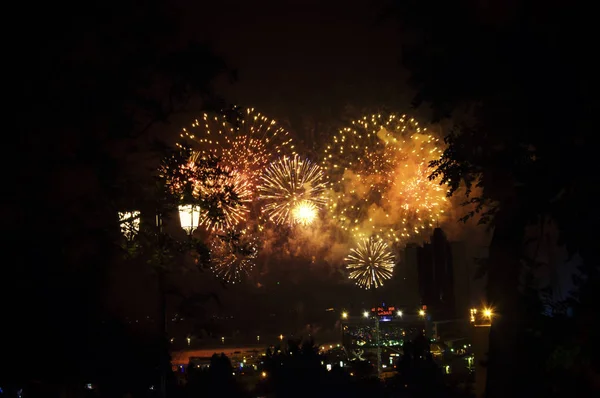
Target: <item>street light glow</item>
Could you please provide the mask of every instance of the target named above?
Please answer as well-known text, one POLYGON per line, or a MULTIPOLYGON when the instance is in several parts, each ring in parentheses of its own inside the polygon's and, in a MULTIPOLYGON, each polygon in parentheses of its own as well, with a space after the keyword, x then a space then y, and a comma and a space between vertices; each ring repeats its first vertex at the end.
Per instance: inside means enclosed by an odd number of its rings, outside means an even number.
POLYGON ((369 312, 367 311, 366 310, 363 314, 365 318, 368 318, 369 316, 369 312))
POLYGON ((403 312, 401 311, 397 311, 397 316, 402 317, 403 316, 403 312))
POLYGON ((425 316, 425 311, 423 310, 419 310, 419 315, 423 317, 425 316))
POLYGON ((188 235, 191 235, 198 226, 199 221, 200 207, 192 205, 179 205, 179 212, 181 227, 185 230, 188 235))
POLYGON ((493 313, 491 309, 489 308, 484 308, 483 313, 486 318, 491 319, 493 315, 493 313))
POLYGON ((343 319, 347 319, 348 315, 348 313, 346 312, 342 312, 342 314, 341 314, 343 319))

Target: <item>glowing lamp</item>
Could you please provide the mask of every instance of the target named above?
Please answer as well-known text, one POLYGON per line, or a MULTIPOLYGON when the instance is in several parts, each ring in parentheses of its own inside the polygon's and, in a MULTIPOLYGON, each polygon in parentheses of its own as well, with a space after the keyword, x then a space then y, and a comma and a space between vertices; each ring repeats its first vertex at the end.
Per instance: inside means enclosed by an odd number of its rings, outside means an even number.
POLYGON ((401 311, 397 311, 397 315, 398 317, 402 317, 403 316, 403 312, 401 311))
POLYGON ((493 314, 492 310, 490 308, 486 308, 483 310, 483 314, 485 318, 491 319, 493 315, 493 314))
POLYGON ((422 317, 426 316, 425 315, 425 311, 423 310, 419 310, 419 315, 422 317))
POLYGON ((346 312, 344 312, 341 314, 343 319, 347 319, 348 315, 348 313, 346 312))
POLYGON ((128 212, 118 212, 120 228, 122 233, 127 240, 132 240, 135 235, 139 232, 140 222, 140 211, 132 211, 128 212))
POLYGON ((180 221, 182 229, 184 229, 188 235, 191 235, 194 230, 198 227, 200 210, 200 206, 188 205, 179 205, 179 211, 180 221))
POLYGON ((364 317, 367 318, 369 317, 369 312, 367 311, 366 310, 363 314, 364 317))

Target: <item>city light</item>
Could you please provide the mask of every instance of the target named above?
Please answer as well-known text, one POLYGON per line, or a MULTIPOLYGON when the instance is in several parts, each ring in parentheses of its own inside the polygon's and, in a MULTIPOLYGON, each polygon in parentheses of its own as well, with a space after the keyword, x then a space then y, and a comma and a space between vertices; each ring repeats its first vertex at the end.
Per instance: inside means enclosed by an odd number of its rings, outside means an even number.
POLYGON ((348 313, 346 312, 342 312, 342 314, 341 314, 343 319, 347 319, 348 317, 348 313))
POLYGON ((477 313, 477 309, 475 308, 471 308, 470 311, 470 320, 471 322, 475 322, 475 317, 477 313))
POLYGON ((484 308, 483 313, 485 318, 491 319, 493 315, 493 313, 492 309, 488 308, 484 308))
POLYGON ((263 371, 261 374, 262 377, 265 378, 267 377, 267 373, 263 371))
POLYGON ((402 317, 403 316, 403 312, 401 311, 397 311, 397 316, 402 317))
POLYGON ((367 318, 369 317, 369 312, 367 311, 366 310, 363 314, 364 317, 367 318))
POLYGON ((280 341, 282 341, 284 337, 281 333, 279 337, 280 341))
POLYGON ((423 310, 419 310, 419 316, 424 317, 425 315, 425 311, 423 310))

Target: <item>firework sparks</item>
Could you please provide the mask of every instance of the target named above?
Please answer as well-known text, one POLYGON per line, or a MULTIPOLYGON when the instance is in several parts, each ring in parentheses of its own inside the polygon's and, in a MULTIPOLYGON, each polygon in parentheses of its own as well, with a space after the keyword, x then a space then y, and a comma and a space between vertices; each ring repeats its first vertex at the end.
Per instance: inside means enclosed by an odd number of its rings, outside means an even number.
POLYGON ((300 224, 305 226, 309 225, 313 223, 317 217, 318 213, 318 209, 314 203, 309 201, 304 200, 298 203, 292 208, 291 215, 295 223, 300 224))
POLYGON ((276 120, 271 120, 252 109, 246 109, 231 120, 222 115, 216 116, 211 116, 204 114, 200 120, 196 119, 189 129, 184 129, 180 135, 184 140, 193 142, 202 156, 213 156, 220 159, 220 165, 236 170, 246 178, 251 189, 253 188, 266 167, 274 158, 287 153, 294 154, 294 147, 288 133, 282 127, 278 126, 276 120))
POLYGON ((272 163, 261 177, 261 184, 258 188, 260 198, 264 202, 263 211, 268 218, 277 224, 289 223, 293 224, 301 219, 296 219, 292 213, 295 207, 299 215, 307 215, 310 203, 315 210, 323 206, 326 202, 325 191, 326 187, 324 178, 321 168, 307 160, 302 160, 295 154, 292 158, 284 157, 272 163))
POLYGON ((383 286, 383 281, 391 278, 395 264, 393 255, 390 251, 387 244, 381 240, 370 238, 359 240, 357 248, 353 248, 346 259, 347 269, 349 272, 349 278, 355 281, 358 286, 366 289, 377 288, 383 286))
POLYGON ((344 128, 333 138, 333 143, 327 146, 324 152, 323 167, 331 174, 329 208, 333 217, 342 228, 358 238, 373 236, 396 242, 404 241, 435 225, 442 217, 447 204, 446 189, 428 178, 431 171, 428 167, 430 161, 438 159, 443 150, 438 147, 439 140, 430 135, 413 119, 392 114, 388 116, 374 115, 354 121, 351 127, 344 128))
POLYGON ((232 284, 239 283, 244 277, 248 276, 254 266, 254 262, 258 254, 258 248, 257 239, 249 234, 247 230, 244 229, 238 232, 230 230, 223 234, 214 236, 210 245, 211 261, 211 269, 216 276, 226 282, 232 284))

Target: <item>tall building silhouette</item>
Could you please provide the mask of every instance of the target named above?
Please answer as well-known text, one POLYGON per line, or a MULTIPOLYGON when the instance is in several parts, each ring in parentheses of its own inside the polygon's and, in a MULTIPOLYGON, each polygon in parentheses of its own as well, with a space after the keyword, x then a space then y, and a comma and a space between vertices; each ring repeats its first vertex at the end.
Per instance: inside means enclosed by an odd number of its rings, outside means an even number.
POLYGON ((402 275, 405 301, 411 305, 419 306, 426 305, 428 312, 436 319, 452 319, 466 317, 470 306, 471 297, 471 272, 467 255, 465 242, 449 242, 444 232, 439 228, 435 228, 429 242, 420 246, 413 244, 407 245, 404 254, 404 269, 402 275))

